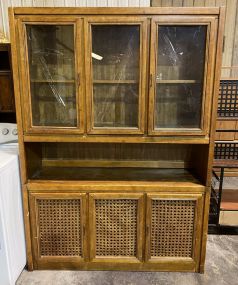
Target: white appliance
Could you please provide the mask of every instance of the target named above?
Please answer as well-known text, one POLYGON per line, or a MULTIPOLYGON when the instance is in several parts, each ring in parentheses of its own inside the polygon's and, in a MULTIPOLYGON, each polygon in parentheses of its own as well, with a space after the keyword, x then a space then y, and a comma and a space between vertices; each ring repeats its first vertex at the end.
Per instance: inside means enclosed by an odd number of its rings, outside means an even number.
POLYGON ((10 123, 0 123, 0 144, 6 143, 9 142, 14 142, 18 140, 17 132, 17 128, 16 124, 10 123))
MULTIPOLYGON (((26 263, 26 252, 24 232, 23 214, 21 190, 18 153, 18 143, 11 143, 9 144, 0 144, 0 285, 14 285, 17 279, 24 268, 26 263)), ((6 134, 4 136, 4 140, 9 141, 6 134)), ((2 135, 0 131, 0 138, 2 135)), ((0 124, 2 127, 3 123, 0 124)))

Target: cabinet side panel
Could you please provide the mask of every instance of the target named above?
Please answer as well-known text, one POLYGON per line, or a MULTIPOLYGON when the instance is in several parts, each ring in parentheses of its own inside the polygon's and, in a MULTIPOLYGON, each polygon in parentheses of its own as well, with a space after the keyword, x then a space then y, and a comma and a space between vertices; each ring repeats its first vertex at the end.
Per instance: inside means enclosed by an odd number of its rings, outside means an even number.
POLYGON ((28 270, 33 270, 33 264, 31 242, 31 238, 29 218, 28 200, 27 189, 24 185, 25 185, 27 177, 26 171, 25 160, 25 153, 23 137, 23 126, 21 108, 20 90, 19 75, 18 62, 18 58, 17 54, 19 50, 17 44, 18 42, 16 32, 17 21, 14 17, 14 12, 13 8, 9 8, 10 33, 11 37, 11 43, 12 47, 11 49, 12 63, 14 87, 15 100, 18 132, 18 137, 19 149, 20 161, 21 179, 22 187, 23 203, 24 211, 25 231, 27 251, 27 260, 28 270))
MULTIPOLYGON (((219 21, 216 46, 217 46, 216 52, 215 73, 214 71, 215 76, 214 81, 213 95, 212 110, 211 126, 210 133, 210 140, 207 171, 207 185, 210 187, 212 170, 212 166, 214 154, 214 142, 215 138, 216 120, 217 115, 218 97, 220 81, 221 69, 222 54, 223 36, 225 16, 225 8, 221 6, 220 10, 219 21)), ((202 247, 201 251, 200 268, 200 272, 204 272, 204 267, 206 252, 206 246, 208 226, 208 221, 210 201, 210 194, 206 193, 204 208, 203 226, 202 247)), ((209 193, 210 189, 209 187, 209 193)))

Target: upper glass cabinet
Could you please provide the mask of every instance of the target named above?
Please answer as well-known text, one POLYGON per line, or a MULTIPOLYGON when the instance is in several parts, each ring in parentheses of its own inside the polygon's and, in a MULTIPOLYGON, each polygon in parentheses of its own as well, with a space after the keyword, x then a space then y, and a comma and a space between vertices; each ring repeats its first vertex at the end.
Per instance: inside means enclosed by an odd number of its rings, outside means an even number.
POLYGON ((117 134, 143 133, 144 129, 144 88, 146 79, 143 70, 145 70, 145 44, 146 38, 142 37, 145 32, 145 27, 142 20, 138 19, 129 21, 124 19, 117 18, 116 20, 108 19, 107 22, 89 21, 88 28, 89 33, 88 44, 89 57, 88 73, 86 69, 86 74, 90 74, 89 83, 89 91, 87 95, 89 119, 88 124, 88 132, 96 134, 102 134, 113 133, 117 134))
POLYGON ((208 88, 209 83, 206 77, 206 73, 209 61, 208 52, 212 52, 209 48, 210 24, 204 24, 184 23, 182 18, 180 24, 179 20, 176 24, 159 23, 153 22, 153 44, 151 52, 153 53, 151 64, 151 85, 150 96, 151 96, 149 116, 149 133, 153 134, 170 135, 182 134, 195 135, 206 135, 206 126, 208 119, 205 110, 206 100, 209 100, 208 88))
MULTIPOLYGON (((55 129, 55 132, 66 131, 80 131, 80 117, 79 110, 82 108, 78 93, 82 93, 79 86, 79 70, 77 66, 77 61, 78 57, 75 37, 76 31, 76 25, 73 23, 58 24, 44 23, 27 23, 24 30, 26 37, 26 45, 27 43, 26 56, 28 67, 26 77, 29 83, 28 98, 30 111, 26 115, 25 119, 28 131, 44 132, 48 129, 55 129)), ((81 42, 81 39, 76 40, 81 42)))
POLYGON ((23 117, 24 129, 26 133, 56 133, 69 134, 73 133, 131 135, 196 135, 207 136, 209 132, 213 83, 216 24, 215 18, 210 16, 153 16, 151 20, 143 16, 85 16, 81 18, 77 16, 63 17, 59 19, 54 16, 48 17, 44 22, 39 15, 21 17, 18 27, 20 46, 19 54, 20 60, 21 79, 20 86, 24 104, 23 117), (147 33, 150 26, 151 32, 147 33))

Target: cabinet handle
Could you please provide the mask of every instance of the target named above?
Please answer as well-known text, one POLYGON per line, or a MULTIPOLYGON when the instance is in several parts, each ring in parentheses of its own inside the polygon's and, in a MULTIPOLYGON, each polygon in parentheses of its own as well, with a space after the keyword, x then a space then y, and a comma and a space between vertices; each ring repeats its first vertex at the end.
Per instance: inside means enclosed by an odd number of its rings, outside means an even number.
POLYGON ((146 227, 146 236, 148 237, 150 233, 150 226, 148 224, 146 227))
POLYGON ((80 80, 81 82, 80 78, 81 80, 80 75, 80 73, 78 73, 77 76, 77 86, 79 87, 81 83, 80 80))
POLYGON ((149 86, 151 89, 152 86, 152 82, 153 84, 152 79, 153 79, 152 74, 150 74, 149 82, 149 86))

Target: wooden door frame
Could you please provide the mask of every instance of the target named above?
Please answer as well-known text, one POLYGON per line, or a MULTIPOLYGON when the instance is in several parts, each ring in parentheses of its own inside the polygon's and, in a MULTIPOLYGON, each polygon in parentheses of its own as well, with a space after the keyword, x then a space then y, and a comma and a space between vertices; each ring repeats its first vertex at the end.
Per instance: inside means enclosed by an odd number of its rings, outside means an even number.
POLYGON ((89 16, 84 18, 85 26, 85 73, 87 74, 86 79, 86 98, 87 120, 87 130, 88 134, 120 134, 118 135, 127 134, 144 134, 145 128, 145 101, 147 86, 147 80, 146 75, 147 69, 146 65, 147 59, 147 18, 139 15, 139 16, 126 17, 121 16, 117 17, 109 16, 89 16), (128 127, 123 128, 95 127, 93 125, 93 82, 92 78, 93 76, 91 51, 92 53, 92 31, 91 29, 92 25, 108 25, 106 26, 115 25, 140 25, 140 54, 139 83, 138 106, 138 128, 128 127))
POLYGON ((89 193, 89 225, 90 241, 89 254, 91 263, 106 263, 110 262, 114 264, 117 263, 141 263, 143 259, 143 252, 144 230, 144 193, 89 193), (95 199, 111 200, 122 200, 120 199, 136 200, 138 201, 137 224, 137 256, 135 257, 96 257, 96 250, 95 246, 96 244, 95 221, 95 199))
POLYGON ((201 240, 202 236, 202 224, 203 212, 204 194, 200 193, 192 193, 188 194, 175 192, 176 193, 169 193, 163 192, 165 193, 152 193, 154 194, 149 193, 147 194, 146 209, 146 231, 145 254, 145 262, 151 264, 163 264, 167 262, 168 268, 175 265, 179 263, 184 263, 184 267, 188 266, 192 266, 194 270, 198 271, 200 263, 201 240), (191 258, 185 257, 187 258, 181 257, 150 257, 150 249, 151 227, 151 206, 152 200, 168 200, 172 201, 181 200, 194 201, 196 202, 195 211, 194 227, 193 242, 193 255, 191 258))
POLYGON ((152 18, 151 27, 151 39, 150 62, 150 82, 149 101, 148 124, 148 134, 156 136, 185 136, 209 136, 211 113, 212 92, 213 89, 214 63, 216 47, 215 45, 216 41, 217 23, 216 21, 217 17, 213 16, 183 16, 156 16, 152 18), (157 67, 158 29, 159 26, 172 26, 174 25, 187 26, 185 25, 193 26, 202 25, 207 27, 206 41, 205 60, 204 73, 203 88, 201 118, 201 128, 170 128, 155 128, 154 116, 156 91, 156 83, 155 76, 157 67))
POLYGON ((17 20, 17 34, 20 47, 19 54, 19 65, 21 80, 21 92, 22 112, 24 132, 28 134, 80 134, 84 132, 84 82, 79 78, 84 76, 83 63, 83 48, 82 41, 78 41, 78 38, 82 39, 82 21, 79 17, 65 16, 60 17, 52 16, 43 17, 38 15, 32 15, 30 16, 19 16, 17 20), (74 47, 75 69, 75 94, 76 98, 75 105, 75 109, 77 113, 77 125, 73 127, 66 127, 62 126, 58 127, 54 126, 34 126, 32 118, 31 90, 30 83, 30 75, 26 34, 26 24, 35 25, 58 25, 62 26, 67 25, 72 25, 74 32, 74 47))
POLYGON ((77 192, 73 193, 67 193, 65 189, 65 192, 61 193, 49 192, 38 192, 34 193, 30 192, 29 195, 30 217, 31 231, 32 241, 32 249, 33 257, 34 269, 41 268, 49 264, 55 264, 51 267, 57 267, 57 263, 64 264, 71 264, 75 266, 79 266, 85 263, 88 259, 88 251, 87 244, 88 236, 87 238, 88 233, 86 229, 86 220, 87 222, 86 214, 87 210, 86 209, 86 194, 77 192), (67 200, 79 199, 81 207, 80 213, 81 221, 81 232, 82 242, 81 246, 82 250, 82 257, 72 256, 40 256, 40 237, 39 232, 38 213, 38 209, 37 200, 46 199, 52 200, 57 199, 64 200, 69 199, 67 200))

